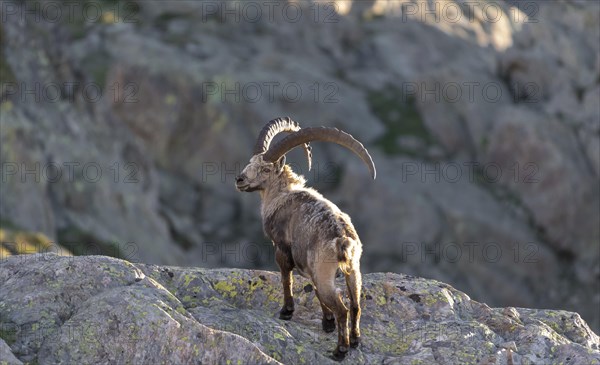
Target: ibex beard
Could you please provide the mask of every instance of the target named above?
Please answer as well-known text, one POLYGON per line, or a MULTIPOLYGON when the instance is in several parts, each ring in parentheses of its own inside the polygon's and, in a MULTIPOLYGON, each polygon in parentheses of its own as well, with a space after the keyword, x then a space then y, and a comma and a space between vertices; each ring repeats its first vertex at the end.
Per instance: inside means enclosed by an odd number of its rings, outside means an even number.
POLYGON ((285 153, 298 146, 303 145, 310 168, 312 156, 309 141, 325 141, 340 144, 358 155, 367 165, 374 179, 375 167, 369 154, 362 144, 346 133, 334 128, 311 128, 301 129, 297 123, 286 117, 272 120, 262 129, 255 146, 253 155, 249 163, 236 179, 236 188, 243 192, 259 191, 261 198, 261 213, 264 232, 274 243, 276 260, 281 272, 284 296, 284 304, 280 311, 280 319, 291 320, 294 310, 294 303, 292 291, 292 270, 296 269, 301 275, 312 281, 323 312, 322 325, 324 331, 333 332, 338 323, 338 342, 333 354, 334 359, 342 360, 350 347, 357 347, 360 342, 360 331, 359 326, 361 311, 360 305, 361 287, 360 259, 362 251, 362 245, 349 216, 315 190, 305 186, 304 178, 296 174, 285 163, 285 153), (342 299, 342 291, 334 285, 338 268, 345 275, 350 303, 349 311, 342 299), (271 147, 271 141, 280 132, 292 133, 271 147), (348 313, 350 317, 350 331, 348 327, 348 313))

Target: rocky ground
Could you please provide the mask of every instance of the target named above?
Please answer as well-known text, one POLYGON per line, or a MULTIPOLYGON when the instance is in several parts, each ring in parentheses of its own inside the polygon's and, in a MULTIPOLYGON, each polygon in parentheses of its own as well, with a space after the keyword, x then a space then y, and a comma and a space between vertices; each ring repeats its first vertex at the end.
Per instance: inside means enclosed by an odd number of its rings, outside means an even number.
MULTIPOLYGON (((0 362, 8 364, 37 363, 42 364, 199 363, 255 364, 259 363, 320 364, 334 363, 330 356, 337 340, 336 333, 326 334, 321 329, 321 311, 311 284, 300 277, 295 276, 294 291, 296 311, 291 321, 278 320, 278 312, 282 302, 279 273, 255 270, 186 268, 138 264, 103 256, 62 257, 54 254, 15 255, 0 263, 0 362)), ((600 364, 600 339, 576 313, 557 310, 544 310, 508 307, 495 309, 471 299, 467 295, 442 282, 394 273, 372 273, 364 276, 362 300, 362 344, 358 349, 349 351, 345 364, 600 364)))
POLYGON ((315 171, 308 173, 299 152, 291 152, 289 160, 309 181, 351 215, 364 244, 364 271, 396 271, 443 280, 490 305, 559 308, 578 312, 599 332, 600 280, 600 110, 599 3, 594 1, 461 2, 448 0, 427 14, 421 1, 280 2, 271 15, 264 2, 209 2, 177 1, 110 1, 68 9, 68 1, 2 1, 0 33, 0 129, 2 174, 0 221, 19 230, 42 233, 74 254, 104 254, 146 263, 211 267, 274 268, 271 248, 260 230, 258 197, 233 191, 233 177, 248 159, 256 134, 266 120, 288 114, 305 126, 326 125, 344 128, 366 144, 378 168, 378 179, 373 183, 357 158, 333 146, 315 145, 315 171))

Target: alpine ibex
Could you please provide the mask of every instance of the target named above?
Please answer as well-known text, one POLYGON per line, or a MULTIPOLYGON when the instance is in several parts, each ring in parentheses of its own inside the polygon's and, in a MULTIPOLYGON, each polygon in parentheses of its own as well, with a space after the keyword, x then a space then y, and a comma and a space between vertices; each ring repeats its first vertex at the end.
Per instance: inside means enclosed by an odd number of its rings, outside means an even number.
POLYGON ((291 320, 294 310, 294 303, 292 293, 292 270, 296 269, 300 274, 313 282, 323 311, 322 326, 325 332, 335 331, 335 320, 338 324, 338 344, 333 354, 335 359, 342 360, 350 347, 357 347, 360 342, 359 322, 361 311, 360 307, 361 277, 359 260, 362 252, 361 243, 349 216, 315 190, 305 186, 304 178, 296 174, 285 163, 285 153, 302 144, 311 169, 311 149, 308 143, 312 141, 323 141, 336 143, 350 149, 366 163, 374 180, 376 173, 374 164, 367 150, 349 134, 334 128, 301 128, 297 123, 286 117, 272 120, 261 130, 249 163, 236 178, 236 188, 243 192, 259 191, 262 199, 261 212, 264 232, 274 243, 276 261, 281 271, 284 294, 284 304, 280 312, 280 319, 291 320), (335 279, 338 268, 344 273, 349 294, 351 329, 348 333, 348 310, 341 298, 342 291, 335 286, 335 279), (271 147, 270 145, 274 137, 280 132, 293 132, 271 147))

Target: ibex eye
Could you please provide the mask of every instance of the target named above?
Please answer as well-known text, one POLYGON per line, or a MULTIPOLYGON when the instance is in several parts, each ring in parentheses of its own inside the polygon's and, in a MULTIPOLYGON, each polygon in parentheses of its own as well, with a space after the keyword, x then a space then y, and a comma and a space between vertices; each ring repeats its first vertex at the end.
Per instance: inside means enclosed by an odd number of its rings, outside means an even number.
POLYGON ((270 173, 271 171, 271 169, 267 167, 263 167, 262 170, 262 172, 266 173, 270 173))

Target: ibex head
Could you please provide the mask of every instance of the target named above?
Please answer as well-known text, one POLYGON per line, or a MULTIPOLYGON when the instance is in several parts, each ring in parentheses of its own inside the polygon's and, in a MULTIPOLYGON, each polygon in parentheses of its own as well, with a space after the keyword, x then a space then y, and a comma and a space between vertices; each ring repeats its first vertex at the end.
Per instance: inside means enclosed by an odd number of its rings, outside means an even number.
POLYGON ((324 127, 301 129, 299 125, 288 117, 274 119, 266 124, 259 135, 250 162, 236 179, 236 188, 241 191, 248 192, 265 189, 271 181, 280 175, 285 165, 285 154, 299 145, 303 145, 308 162, 308 166, 310 171, 312 156, 309 141, 323 141, 336 143, 349 149, 359 156, 365 163, 371 172, 371 176, 375 179, 376 173, 375 167, 370 155, 363 145, 350 135, 337 129, 324 127), (271 142, 276 135, 282 132, 293 132, 271 147, 271 142))
POLYGON ((285 158, 284 156, 274 163, 263 160, 263 154, 255 155, 250 159, 249 164, 245 167, 240 175, 236 179, 236 187, 239 191, 248 192, 263 190, 267 187, 272 180, 277 178, 285 164, 285 158))

